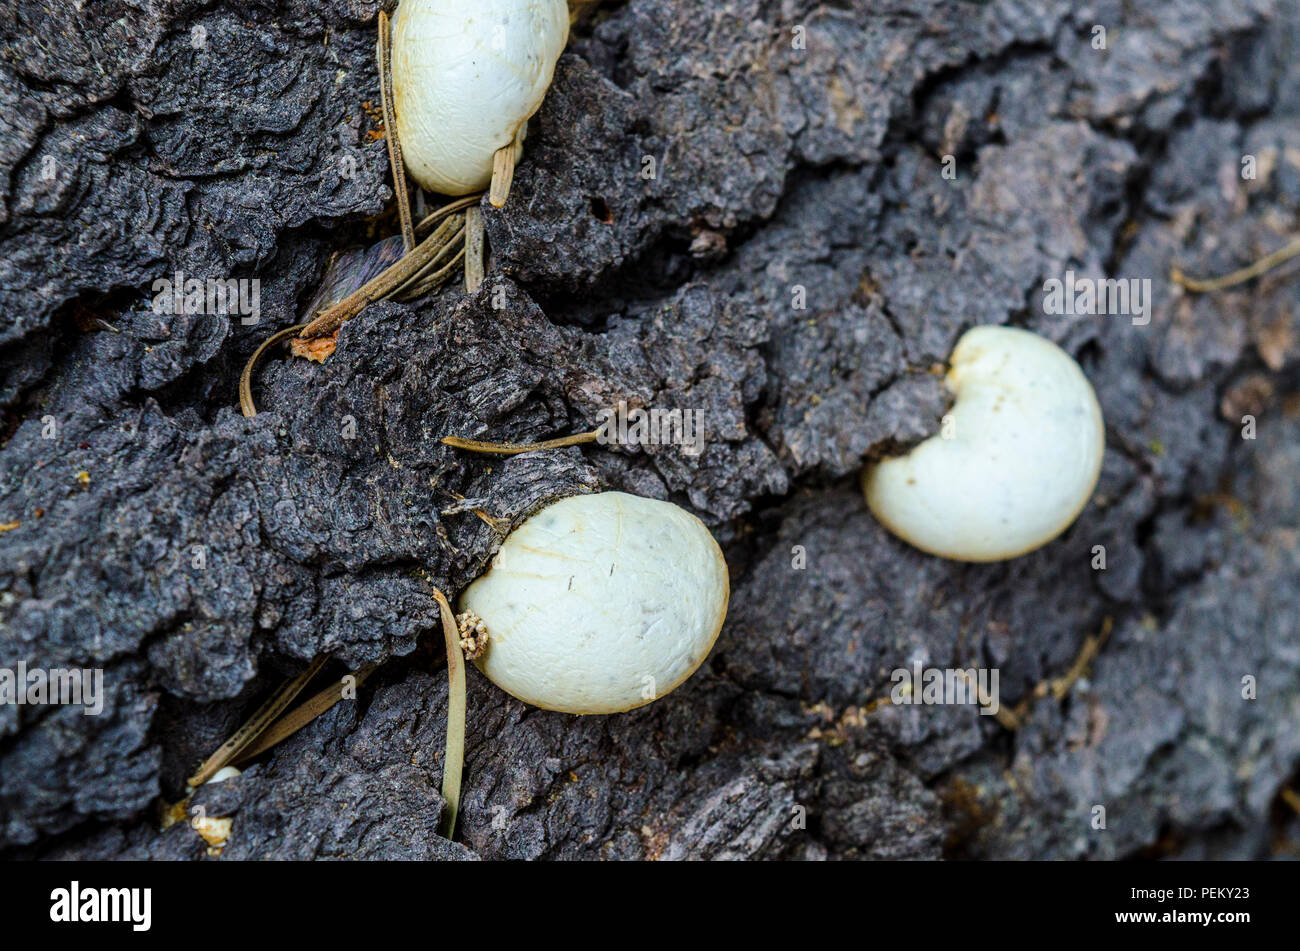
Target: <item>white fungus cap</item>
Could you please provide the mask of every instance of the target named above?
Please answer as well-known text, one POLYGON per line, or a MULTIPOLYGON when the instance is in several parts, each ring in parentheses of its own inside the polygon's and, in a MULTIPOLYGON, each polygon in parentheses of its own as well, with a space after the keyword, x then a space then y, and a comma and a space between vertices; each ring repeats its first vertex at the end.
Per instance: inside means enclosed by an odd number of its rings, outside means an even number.
POLYGON ((540 106, 568 37, 569 18, 566 0, 401 0, 392 25, 391 61, 397 128, 407 169, 422 187, 442 194, 463 195, 485 188, 491 179, 495 151, 512 143, 516 131, 540 106))
POLYGON ((547 709, 580 714, 616 713, 644 705, 676 688, 696 670, 713 646, 725 617, 729 593, 728 571, 719 546, 700 520, 674 504, 617 492, 567 497, 540 510, 509 535, 487 572, 465 589, 459 607, 484 619, 489 645, 476 665, 493 682, 522 701, 547 709))
POLYGON ((945 383, 956 398, 947 425, 951 439, 936 434, 902 457, 888 459, 864 471, 863 488, 870 511, 893 533, 926 552, 956 560, 980 562, 1012 558, 1038 548, 1066 530, 1086 504, 1098 480, 1104 449, 1104 424, 1095 393, 1077 363, 1056 345, 1033 332, 987 325, 965 332, 954 350, 945 383))
POLYGON ((219 770, 208 780, 203 784, 205 785, 221 783, 241 775, 241 771, 236 767, 227 765, 219 770))

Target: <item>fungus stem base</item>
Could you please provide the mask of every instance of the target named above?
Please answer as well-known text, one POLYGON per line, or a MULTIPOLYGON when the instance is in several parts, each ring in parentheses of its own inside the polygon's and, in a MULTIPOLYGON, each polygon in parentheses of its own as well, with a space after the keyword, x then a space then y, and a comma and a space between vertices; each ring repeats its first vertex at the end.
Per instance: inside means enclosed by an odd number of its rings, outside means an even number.
POLYGON ((489 192, 489 200, 493 207, 500 208, 506 204, 512 185, 516 161, 516 145, 514 140, 508 145, 494 152, 493 169, 489 192))

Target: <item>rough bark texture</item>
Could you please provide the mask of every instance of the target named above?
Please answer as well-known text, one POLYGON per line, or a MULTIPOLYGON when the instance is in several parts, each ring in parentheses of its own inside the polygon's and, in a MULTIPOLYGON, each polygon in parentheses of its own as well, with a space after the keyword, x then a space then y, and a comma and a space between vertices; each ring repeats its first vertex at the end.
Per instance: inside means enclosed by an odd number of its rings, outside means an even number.
POLYGON ((272 360, 258 376, 259 417, 242 419, 233 395, 241 363, 269 332, 297 321, 332 252, 394 232, 374 63, 373 1, 248 2, 13 0, 0 13, 0 524, 0 640, 0 666, 103 667, 108 700, 100 717, 67 707, 0 706, 0 853, 13 857, 207 857, 206 845, 184 822, 158 832, 157 803, 179 799, 185 775, 282 679, 325 650, 344 666, 386 662, 362 690, 228 783, 202 789, 191 805, 234 820, 224 857, 828 858, 1256 856, 1295 854, 1300 824, 1277 800, 1300 761, 1300 281, 1285 272, 1219 295, 1189 296, 1167 280, 1173 262, 1196 274, 1229 271, 1289 240, 1300 204, 1300 5, 1292 0, 1117 2, 904 0, 819 5, 755 0, 638 0, 604 4, 574 35, 530 134, 507 208, 484 208, 492 252, 489 281, 471 298, 453 287, 413 304, 376 304, 345 326, 327 363, 272 360), (470 670, 466 791, 457 844, 437 838, 446 692, 431 583, 452 595, 478 574, 509 528, 548 500, 605 487, 673 500, 701 516, 723 544, 734 576, 730 616, 711 659, 677 692, 629 715, 577 718, 525 708, 470 670), (946 400, 933 368, 967 327, 988 322, 1034 328, 1076 354, 1095 385, 1108 425, 1108 449, 1097 497, 1063 538, 1012 563, 970 567, 925 556, 884 533, 855 488, 862 462, 933 433, 946 400), (1115 626, 1099 657, 1064 700, 1037 699, 1016 732, 968 707, 883 705, 891 670, 908 665, 998 667, 1007 707, 1065 669, 1108 616, 1115 626), (703 412, 706 450, 583 448, 490 461, 441 446, 445 433, 522 441, 586 429, 615 401, 703 412), (1046 316, 1041 287, 1066 272, 1152 279, 1152 318, 1046 316), (154 314, 152 283, 180 269, 188 278, 259 278, 262 318, 154 314), (1242 415, 1258 417, 1258 438, 1242 439, 1242 415))

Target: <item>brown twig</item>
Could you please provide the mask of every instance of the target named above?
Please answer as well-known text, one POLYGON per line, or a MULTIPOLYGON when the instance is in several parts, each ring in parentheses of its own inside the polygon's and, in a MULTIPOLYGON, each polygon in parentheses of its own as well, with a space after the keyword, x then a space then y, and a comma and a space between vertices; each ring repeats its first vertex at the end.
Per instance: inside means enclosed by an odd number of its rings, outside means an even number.
MULTIPOLYGON (((401 299, 416 296, 412 293, 413 289, 422 285, 430 274, 445 267, 444 258, 455 248, 460 247, 463 251, 464 223, 463 215, 451 215, 427 239, 432 252, 417 271, 392 290, 390 297, 401 299)), ((453 261, 458 258, 453 254, 453 261)))
MULTIPOLYGON (((239 752, 234 759, 235 763, 245 762, 252 759, 282 742, 330 709, 343 698, 342 681, 328 687, 265 730, 259 738, 239 752)), ((366 665, 351 673, 354 680, 353 686, 359 688, 375 669, 376 665, 366 665)))
POLYGON ((449 689, 445 752, 443 766, 442 794, 448 809, 445 837, 449 839, 453 837, 459 809, 464 753, 466 709, 466 679, 465 664, 460 643, 460 635, 454 614, 443 593, 435 588, 432 594, 439 605, 445 641, 449 683, 449 689))
MULTIPOLYGON (((325 336, 334 332, 345 322, 358 314, 370 303, 387 298, 423 268, 443 247, 445 233, 440 229, 436 229, 409 253, 354 292, 332 306, 321 311, 303 328, 302 337, 325 336)), ((420 224, 418 230, 479 201, 481 195, 472 195, 450 202, 428 216, 420 224)))
POLYGON ((298 324, 279 331, 270 337, 257 348, 247 362, 241 375, 238 389, 241 411, 245 417, 251 418, 258 414, 252 396, 251 389, 252 375, 257 364, 265 352, 273 346, 303 330, 308 324, 298 324))
POLYGON ((260 736, 279 716, 311 679, 315 676, 328 660, 328 654, 321 654, 316 657, 304 671, 284 684, 264 702, 244 724, 201 765, 198 771, 187 780, 189 787, 197 787, 203 784, 260 736))
POLYGON ((461 264, 465 255, 465 249, 463 245, 452 259, 445 265, 403 293, 402 299, 408 300, 417 298, 429 293, 441 285, 455 268, 461 264))
POLYGON ((1288 244, 1246 267, 1217 278, 1197 279, 1188 277, 1175 265, 1171 270, 1171 279, 1193 293, 1202 293, 1220 290, 1242 284, 1269 271, 1290 259, 1300 255, 1300 237, 1288 244))
POLYGON ((534 451, 554 449, 593 442, 599 437, 601 429, 535 443, 493 443, 452 436, 443 437, 441 441, 446 445, 459 449, 488 454, 510 455, 534 451))
POLYGON ((485 278, 484 255, 484 222, 481 209, 477 207, 471 207, 466 210, 465 223, 465 264, 464 271, 466 291, 471 294, 478 290, 485 278))
POLYGON ((1088 635, 1073 663, 1062 677, 1040 681, 1025 699, 1013 708, 1000 706, 995 716, 999 723, 1009 730, 1015 731, 1021 727, 1034 702, 1050 694, 1057 702, 1063 701, 1075 683, 1086 673, 1087 669, 1096 658, 1109 637, 1113 628, 1113 618, 1105 616, 1100 632, 1096 636, 1088 635))
POLYGON ((408 253, 414 248, 415 240, 403 155, 397 129, 394 92, 392 84, 389 16, 381 9, 378 13, 378 30, 377 53, 381 98, 389 160, 398 207, 400 228, 403 239, 404 250, 408 253))

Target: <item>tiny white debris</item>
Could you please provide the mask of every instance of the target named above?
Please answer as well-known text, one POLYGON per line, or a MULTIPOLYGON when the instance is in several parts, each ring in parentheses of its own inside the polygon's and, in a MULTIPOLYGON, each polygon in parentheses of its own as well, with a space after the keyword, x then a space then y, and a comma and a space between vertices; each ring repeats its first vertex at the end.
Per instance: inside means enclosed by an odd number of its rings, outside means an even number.
POLYGON ((961 561, 986 562, 1018 557, 1045 544, 1069 527, 1088 501, 1099 478, 1105 442, 1104 423, 1094 391, 1077 363, 1056 345, 1031 331, 988 325, 967 331, 954 349, 945 383, 955 397, 946 434, 933 436, 905 455, 870 466, 863 473, 863 488, 869 508, 890 531, 926 552, 961 561))
POLYGON ((618 713, 651 702, 683 683, 708 655, 721 629, 730 595, 727 568, 719 546, 700 520, 674 504, 615 492, 570 497, 551 504, 527 520, 507 538, 489 570, 467 588, 460 600, 461 611, 471 611, 484 621, 491 638, 477 665, 492 681, 522 701, 547 709, 580 714, 618 713))
POLYGON ((424 189, 448 195, 462 195, 484 189, 492 177, 494 153, 514 141, 515 134, 540 107, 568 37, 569 13, 564 0, 401 0, 392 24, 391 65, 398 133, 408 171, 424 189))

